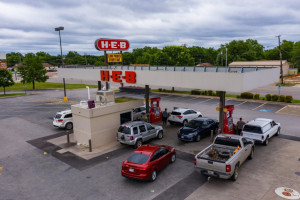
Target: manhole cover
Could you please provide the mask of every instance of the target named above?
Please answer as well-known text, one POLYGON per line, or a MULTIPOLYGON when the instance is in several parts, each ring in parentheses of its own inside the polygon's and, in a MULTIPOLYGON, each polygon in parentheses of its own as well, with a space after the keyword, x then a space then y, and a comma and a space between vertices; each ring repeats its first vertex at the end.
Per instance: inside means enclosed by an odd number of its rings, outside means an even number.
POLYGON ((280 187, 275 189, 275 193, 279 196, 286 199, 299 199, 300 197, 299 193, 295 190, 290 188, 284 187, 280 187))

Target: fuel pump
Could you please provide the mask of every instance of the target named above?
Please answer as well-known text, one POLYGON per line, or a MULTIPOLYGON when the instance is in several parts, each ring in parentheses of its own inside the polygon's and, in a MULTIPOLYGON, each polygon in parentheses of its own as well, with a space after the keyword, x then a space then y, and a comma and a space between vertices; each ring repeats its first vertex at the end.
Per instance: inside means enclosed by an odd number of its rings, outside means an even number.
POLYGON ((234 105, 225 105, 224 110, 224 133, 227 134, 234 134, 235 132, 235 126, 233 122, 233 118, 232 116, 234 108, 234 105))
POLYGON ((150 98, 151 104, 150 111, 149 115, 150 113, 150 123, 154 123, 162 120, 162 113, 159 103, 161 100, 160 96, 155 98, 150 98))

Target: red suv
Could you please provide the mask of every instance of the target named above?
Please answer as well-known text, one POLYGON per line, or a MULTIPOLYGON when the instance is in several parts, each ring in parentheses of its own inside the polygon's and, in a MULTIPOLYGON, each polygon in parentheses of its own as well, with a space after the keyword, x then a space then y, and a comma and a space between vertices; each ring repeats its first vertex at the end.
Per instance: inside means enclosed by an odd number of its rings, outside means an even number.
POLYGON ((136 179, 147 180, 155 181, 157 177, 157 173, 164 168, 170 163, 174 163, 176 159, 175 149, 172 147, 164 145, 143 145, 134 151, 122 164, 122 168, 121 172, 122 176, 136 179))

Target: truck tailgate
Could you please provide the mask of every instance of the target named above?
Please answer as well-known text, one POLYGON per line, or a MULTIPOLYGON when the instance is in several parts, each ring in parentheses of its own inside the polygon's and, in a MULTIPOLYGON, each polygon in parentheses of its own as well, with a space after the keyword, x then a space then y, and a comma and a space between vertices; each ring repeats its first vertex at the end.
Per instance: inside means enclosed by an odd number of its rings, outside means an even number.
POLYGON ((226 172, 226 164, 224 162, 220 162, 209 160, 203 159, 199 158, 201 159, 196 159, 196 167, 203 169, 205 169, 209 171, 214 171, 224 173, 226 172))

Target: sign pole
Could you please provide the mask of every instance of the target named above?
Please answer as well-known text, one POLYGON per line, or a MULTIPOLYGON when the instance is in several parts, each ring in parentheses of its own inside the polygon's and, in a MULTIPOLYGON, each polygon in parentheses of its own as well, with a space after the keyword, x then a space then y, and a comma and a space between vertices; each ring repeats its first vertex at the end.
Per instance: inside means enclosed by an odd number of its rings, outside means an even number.
POLYGON ((109 65, 107 63, 107 58, 106 51, 104 51, 105 64, 105 65, 109 65))

